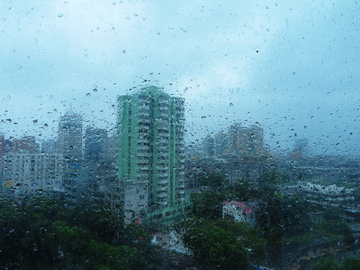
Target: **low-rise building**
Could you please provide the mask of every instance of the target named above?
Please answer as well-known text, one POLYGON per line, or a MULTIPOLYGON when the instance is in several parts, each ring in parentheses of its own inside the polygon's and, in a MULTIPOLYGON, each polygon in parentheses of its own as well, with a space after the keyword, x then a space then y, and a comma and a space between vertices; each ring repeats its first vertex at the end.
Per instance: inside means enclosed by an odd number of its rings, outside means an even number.
POLYGON ((253 225, 256 223, 255 214, 256 203, 254 202, 246 202, 230 201, 232 202, 225 201, 223 207, 223 217, 224 219, 229 218, 233 219, 236 221, 241 222, 245 222, 249 223, 253 225))

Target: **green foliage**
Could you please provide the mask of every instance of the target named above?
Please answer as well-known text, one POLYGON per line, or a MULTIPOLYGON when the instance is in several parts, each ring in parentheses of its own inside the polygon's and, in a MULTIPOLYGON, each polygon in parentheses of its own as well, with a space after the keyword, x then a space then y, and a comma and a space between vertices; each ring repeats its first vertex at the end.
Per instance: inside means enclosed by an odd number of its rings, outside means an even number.
POLYGON ((344 236, 344 237, 349 239, 352 238, 353 234, 353 232, 349 226, 348 225, 348 224, 343 221, 327 221, 323 224, 322 225, 324 230, 334 235, 344 236))
POLYGON ((315 270, 339 270, 339 268, 338 263, 334 260, 336 259, 330 258, 320 258, 318 263, 315 265, 314 265, 312 269, 315 270))
POLYGON ((307 214, 308 212, 308 204, 299 198, 295 197, 291 197, 275 192, 273 194, 269 193, 264 195, 263 199, 259 201, 257 212, 257 217, 258 223, 264 232, 266 236, 273 238, 274 237, 280 237, 293 236, 309 231, 311 222, 307 214))
POLYGON ((217 190, 221 190, 226 186, 228 182, 225 174, 212 172, 208 175, 203 176, 200 181, 203 186, 209 186, 217 190))
POLYGON ((236 234, 229 230, 216 226, 213 222, 202 219, 195 218, 187 224, 183 239, 186 246, 192 250, 194 259, 197 265, 203 269, 246 269, 249 265, 249 258, 246 252, 243 241, 237 239, 236 234))
POLYGON ((93 209, 84 205, 73 208, 66 208, 63 202, 47 197, 37 197, 32 199, 24 199, 21 204, 16 206, 6 201, 0 201, 0 245, 1 249, 0 258, 0 268, 5 269, 159 269, 161 263, 159 259, 159 248, 151 244, 149 232, 138 226, 132 229, 126 228, 126 236, 123 232, 122 219, 117 215, 106 209, 93 209))
POLYGON ((105 242, 111 244, 119 243, 120 239, 119 233, 123 230, 123 221, 121 217, 112 213, 109 209, 97 208, 93 209, 90 205, 82 204, 77 206, 71 211, 67 211, 63 217, 70 225, 85 228, 90 231, 97 240, 105 242))
POLYGON ((216 219, 221 217, 222 215, 222 209, 223 205, 222 204, 225 199, 225 195, 214 191, 204 191, 200 193, 193 193, 191 194, 191 198, 193 202, 193 215, 199 218, 212 219, 216 219))
POLYGON ((341 263, 339 267, 339 270, 349 270, 360 269, 360 259, 346 257, 341 263))
POLYGON ((221 219, 214 221, 214 226, 218 227, 231 232, 235 234, 237 238, 242 241, 246 249, 251 262, 256 264, 260 264, 265 258, 265 248, 266 240, 262 236, 262 232, 260 228, 256 226, 252 226, 245 222, 236 222, 228 220, 221 219))
POLYGON ((252 200, 261 196, 257 189, 255 189, 253 185, 249 180, 245 179, 243 180, 239 180, 232 183, 227 186, 227 190, 226 190, 229 197, 236 200, 245 201, 252 200))
POLYGON ((264 173, 259 177, 258 181, 260 189, 265 189, 272 186, 275 186, 281 183, 281 174, 275 171, 268 171, 264 173))
POLYGON ((317 264, 313 266, 312 270, 349 270, 360 269, 360 259, 346 257, 339 265, 335 260, 335 259, 328 257, 330 258, 320 258, 317 264))

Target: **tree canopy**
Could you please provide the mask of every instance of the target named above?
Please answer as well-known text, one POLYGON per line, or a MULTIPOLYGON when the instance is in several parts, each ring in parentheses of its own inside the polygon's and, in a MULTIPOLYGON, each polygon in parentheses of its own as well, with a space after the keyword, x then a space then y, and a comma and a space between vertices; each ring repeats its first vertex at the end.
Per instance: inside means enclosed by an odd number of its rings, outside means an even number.
POLYGON ((47 197, 36 197, 31 199, 25 199, 18 205, 4 200, 0 202, 0 244, 1 248, 0 259, 0 268, 7 269, 159 269, 161 264, 160 255, 160 248, 151 243, 151 234, 137 224, 128 226, 124 230, 122 218, 108 209, 92 208, 87 205, 82 205, 71 208, 65 207, 65 202, 47 197))

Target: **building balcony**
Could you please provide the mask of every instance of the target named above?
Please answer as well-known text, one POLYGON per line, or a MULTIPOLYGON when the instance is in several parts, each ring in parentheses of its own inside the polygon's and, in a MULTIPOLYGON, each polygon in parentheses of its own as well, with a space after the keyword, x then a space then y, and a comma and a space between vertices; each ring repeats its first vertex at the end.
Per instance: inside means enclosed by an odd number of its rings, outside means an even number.
POLYGON ((140 110, 138 115, 138 119, 144 120, 148 120, 150 117, 150 115, 148 111, 140 110))
POLYGON ((149 105, 147 104, 139 104, 138 108, 141 109, 145 109, 143 108, 149 109, 149 105))
POLYGON ((164 145, 162 146, 158 146, 157 149, 162 151, 166 151, 166 153, 168 149, 168 145, 164 145))
POLYGON ((169 195, 166 194, 168 193, 163 191, 158 191, 157 196, 159 198, 165 198, 169 195))
POLYGON ((137 178, 139 179, 143 179, 148 177, 150 175, 148 173, 140 172, 138 173, 137 174, 137 178))
POLYGON ((166 112, 170 110, 169 109, 168 107, 161 106, 163 107, 159 107, 158 109, 162 114, 162 112, 166 112))
POLYGON ((168 184, 168 179, 159 179, 158 182, 159 185, 163 185, 168 184))
POLYGON ((148 125, 140 124, 138 126, 139 128, 149 130, 149 126, 148 125))
POLYGON ((158 112, 158 118, 161 119, 163 118, 163 120, 168 120, 169 118, 169 114, 164 112, 160 112, 159 114, 158 112))
POLYGON ((158 192, 163 192, 167 193, 168 187, 166 186, 164 187, 160 187, 158 188, 158 192))
POLYGON ((150 157, 150 153, 138 153, 137 156, 140 157, 150 157))
POLYGON ((145 150, 149 151, 150 150, 149 146, 140 145, 139 147, 138 145, 138 150, 145 150))
POLYGON ((168 109, 169 105, 169 102, 164 100, 165 101, 161 101, 158 103, 158 107, 160 108, 163 107, 167 107, 168 109))

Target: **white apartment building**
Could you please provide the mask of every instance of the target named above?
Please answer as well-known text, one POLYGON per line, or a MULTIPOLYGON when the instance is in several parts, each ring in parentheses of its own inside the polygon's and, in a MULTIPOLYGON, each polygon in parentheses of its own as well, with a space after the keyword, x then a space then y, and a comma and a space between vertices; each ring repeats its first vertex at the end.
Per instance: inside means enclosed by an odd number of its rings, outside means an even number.
POLYGON ((4 158, 3 188, 12 188, 16 190, 16 193, 32 193, 40 190, 45 191, 58 190, 58 191, 62 190, 63 182, 63 154, 48 154, 44 153, 38 154, 23 153, 25 154, 15 153, 9 153, 4 158))

